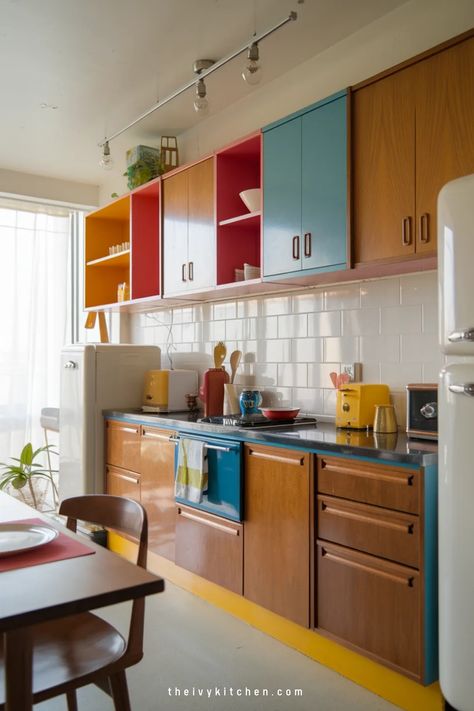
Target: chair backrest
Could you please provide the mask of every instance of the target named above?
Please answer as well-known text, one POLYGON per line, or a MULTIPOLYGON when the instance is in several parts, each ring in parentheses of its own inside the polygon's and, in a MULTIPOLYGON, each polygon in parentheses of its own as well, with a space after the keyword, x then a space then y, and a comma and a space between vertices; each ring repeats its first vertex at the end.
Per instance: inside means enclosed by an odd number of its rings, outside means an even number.
MULTIPOLYGON (((87 495, 69 498, 62 501, 59 508, 59 514, 67 517, 66 526, 72 531, 76 533, 78 520, 102 526, 127 535, 138 542, 137 565, 146 569, 148 537, 148 525, 146 511, 140 503, 124 497, 108 495, 87 495)), ((134 663, 143 657, 143 648, 144 611, 145 599, 140 598, 133 601, 126 656, 131 658, 130 663, 134 663)))

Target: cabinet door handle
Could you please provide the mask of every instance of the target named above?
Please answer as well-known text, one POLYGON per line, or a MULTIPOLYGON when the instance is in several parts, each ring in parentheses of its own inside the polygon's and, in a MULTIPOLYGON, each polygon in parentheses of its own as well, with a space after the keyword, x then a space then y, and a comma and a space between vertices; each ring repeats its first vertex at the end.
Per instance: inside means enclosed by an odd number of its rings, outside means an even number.
POLYGON ((182 277, 181 277, 183 282, 185 282, 187 281, 186 274, 186 263, 183 263, 182 266, 182 277))
POLYGON ((311 257, 312 253, 312 233, 308 232, 304 234, 304 256, 307 258, 311 257))
POLYGON ((330 472, 332 472, 376 480, 402 485, 413 486, 414 480, 414 475, 410 474, 405 475, 400 473, 386 474, 381 472, 366 470, 352 469, 341 466, 328 464, 326 461, 322 461, 323 468, 330 472))
POLYGON ((203 518, 199 516, 183 510, 180 508, 178 508, 178 515, 190 520, 216 529, 228 534, 235 536, 239 536, 239 530, 232 528, 211 520, 203 518))
POLYGON ((329 514, 353 520, 371 524, 403 532, 409 535, 412 535, 414 531, 414 523, 401 523, 380 518, 375 516, 371 516, 367 514, 357 513, 329 505, 324 502, 321 502, 321 510, 329 514))
POLYGON ((189 281, 193 281, 194 277, 194 265, 192 261, 188 263, 188 275, 189 281))
MULTIPOLYGON (((137 434, 138 434, 139 430, 138 428, 129 427, 123 426, 124 427, 120 426, 118 427, 114 427, 112 428, 122 432, 137 434)), ((110 427, 109 423, 107 423, 107 427, 110 427)))
POLYGON ((295 235, 292 240, 292 253, 293 259, 298 260, 300 259, 300 246, 299 235, 295 235))
POLYGON ((430 234, 429 213, 423 213, 419 219, 419 230, 420 242, 425 244, 430 241, 430 234))
POLYGON ((403 218, 402 223, 402 245, 407 246, 411 245, 412 241, 411 226, 411 218, 412 217, 408 216, 403 218))
POLYGON ((321 555, 328 560, 332 560, 336 563, 361 570, 372 575, 377 575, 396 583, 404 585, 408 587, 413 587, 415 576, 404 576, 393 573, 374 567, 365 564, 333 553, 322 547, 321 550, 321 555))
POLYGON ((298 458, 298 459, 271 454, 264 453, 253 450, 249 451, 250 456, 257 458, 280 463, 285 464, 290 464, 298 466, 302 466, 304 463, 304 457, 298 458))
POLYGON ((143 430, 143 437, 157 439, 162 440, 168 442, 173 442, 177 441, 170 435, 161 434, 157 433, 144 429, 143 430))

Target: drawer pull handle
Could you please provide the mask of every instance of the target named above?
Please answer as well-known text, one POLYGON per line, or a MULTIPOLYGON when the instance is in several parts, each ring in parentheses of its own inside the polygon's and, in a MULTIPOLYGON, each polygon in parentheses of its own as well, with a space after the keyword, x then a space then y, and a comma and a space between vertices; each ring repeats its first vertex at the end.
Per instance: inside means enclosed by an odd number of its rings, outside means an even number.
POLYGON ((169 442, 173 442, 174 441, 172 437, 173 436, 156 433, 145 429, 143 429, 143 437, 162 440, 165 441, 169 442))
POLYGON ((332 472, 373 479, 402 485, 413 486, 414 480, 414 475, 404 475, 400 473, 388 474, 372 471, 346 468, 342 466, 329 464, 325 460, 322 464, 323 468, 330 472, 332 472))
POLYGON ((139 478, 130 476, 125 474, 116 472, 112 472, 108 467, 107 469, 107 473, 111 473, 114 476, 123 480, 133 483, 137 485, 139 484, 139 478))
POLYGON ((290 464, 298 466, 302 466, 304 463, 304 457, 296 459, 288 457, 264 453, 259 452, 254 450, 249 451, 250 456, 270 461, 273 461, 285 464, 290 464))
POLYGON ((384 519, 366 514, 352 512, 341 508, 330 506, 323 502, 321 502, 321 509, 328 514, 363 522, 403 532, 407 534, 413 534, 414 527, 414 523, 404 524, 397 522, 384 519))
POLYGON ((216 529, 228 534, 235 536, 239 536, 239 529, 232 528, 211 520, 205 519, 191 513, 178 508, 178 515, 190 520, 216 529))
POLYGON ((414 586, 414 576, 404 576, 382 570, 344 557, 330 552, 322 547, 321 552, 322 556, 329 560, 339 564, 358 569, 370 574, 374 574, 396 583, 413 588, 414 586))
POLYGON ((114 429, 116 429, 122 432, 124 432, 138 434, 139 431, 138 428, 128 427, 122 426, 124 427, 120 426, 118 427, 114 427, 114 429))

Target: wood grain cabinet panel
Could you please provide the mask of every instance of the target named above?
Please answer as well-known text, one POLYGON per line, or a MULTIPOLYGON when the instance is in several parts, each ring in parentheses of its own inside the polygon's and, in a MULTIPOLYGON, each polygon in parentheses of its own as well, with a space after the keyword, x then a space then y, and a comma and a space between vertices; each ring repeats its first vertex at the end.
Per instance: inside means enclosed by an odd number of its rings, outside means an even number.
POLYGON ((474 38, 470 38, 417 64, 416 119, 416 212, 417 216, 416 235, 416 252, 431 252, 436 249, 437 231, 437 197, 440 190, 448 181, 474 172, 474 38))
POLYGON ((398 259, 413 255, 415 250, 414 229, 415 203, 415 75, 413 66, 354 92, 352 112, 353 148, 353 199, 354 263, 365 263, 379 260, 398 259))
POLYGON ((409 566, 418 567, 420 563, 420 538, 421 534, 418 516, 393 511, 323 495, 317 495, 317 518, 318 538, 337 543, 409 566))
POLYGON ((106 465, 106 490, 107 494, 117 496, 122 496, 130 498, 140 502, 141 497, 140 490, 140 476, 136 472, 120 469, 110 465, 106 465))
POLYGON ((318 541, 317 546, 318 595, 317 600, 317 625, 319 629, 337 637, 374 656, 382 659, 395 668, 419 680, 422 672, 421 655, 421 603, 422 595, 419 571, 402 566, 340 546, 318 541))
POLYGON ((245 514, 244 559, 244 596, 254 602, 304 626, 309 627, 310 595, 310 488, 311 454, 271 447, 245 445, 245 514))
POLYGON ((420 473, 416 470, 402 468, 389 465, 385 465, 334 457, 318 457, 318 491, 321 493, 405 512, 417 514, 420 508, 420 473))
POLYGON ((142 426, 140 446, 141 450, 141 501, 148 514, 149 547, 151 551, 174 561, 175 557, 175 496, 174 492, 175 454, 175 443, 172 438, 172 432, 148 426, 142 426))
POLYGON ((117 467, 136 472, 140 472, 140 426, 113 420, 106 420, 106 462, 117 467))
POLYGON ((176 507, 176 564, 202 577, 226 588, 238 594, 242 594, 243 580, 243 525, 185 506, 181 505, 176 507))
POLYGON ((214 159, 210 158, 191 167, 188 171, 188 281, 190 288, 195 289, 212 286, 216 281, 216 248, 214 190, 214 159))
POLYGON ((166 179, 162 182, 163 202, 163 287, 165 293, 178 293, 187 290, 187 283, 188 219, 188 171, 184 170, 166 179))

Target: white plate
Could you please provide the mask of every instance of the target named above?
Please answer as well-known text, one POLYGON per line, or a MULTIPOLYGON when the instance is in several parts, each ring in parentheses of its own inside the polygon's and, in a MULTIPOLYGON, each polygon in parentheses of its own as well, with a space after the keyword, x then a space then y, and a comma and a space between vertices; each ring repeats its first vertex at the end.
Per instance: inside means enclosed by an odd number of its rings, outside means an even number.
POLYGON ((0 557, 12 555, 30 550, 46 544, 55 539, 58 535, 58 530, 38 524, 20 523, 8 524, 10 523, 0 524, 0 557))

